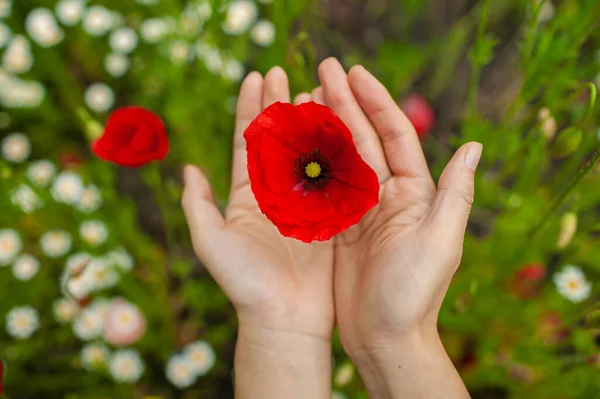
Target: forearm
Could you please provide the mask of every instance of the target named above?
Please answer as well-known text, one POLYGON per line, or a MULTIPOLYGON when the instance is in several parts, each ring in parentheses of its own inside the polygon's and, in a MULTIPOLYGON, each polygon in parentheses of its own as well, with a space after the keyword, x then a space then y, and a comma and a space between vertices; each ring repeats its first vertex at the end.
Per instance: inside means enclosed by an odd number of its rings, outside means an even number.
POLYGON ((447 354, 436 332, 428 335, 413 336, 356 353, 353 359, 369 393, 370 399, 393 399, 404 398, 408 399, 417 398, 421 399, 436 398, 461 399, 470 397, 459 375, 447 354))
POLYGON ((289 399, 300 398, 329 399, 331 395, 331 340, 294 333, 274 331, 266 329, 240 325, 235 356, 235 399, 276 399, 284 398, 289 399))

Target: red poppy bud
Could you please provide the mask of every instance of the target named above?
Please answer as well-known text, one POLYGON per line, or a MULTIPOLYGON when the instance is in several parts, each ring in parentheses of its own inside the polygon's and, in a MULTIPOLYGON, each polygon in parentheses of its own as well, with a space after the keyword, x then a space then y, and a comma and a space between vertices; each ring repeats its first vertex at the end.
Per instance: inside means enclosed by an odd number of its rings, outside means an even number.
POLYGON ((546 275, 546 269, 544 265, 537 263, 530 263, 532 264, 527 264, 522 267, 517 273, 517 279, 523 281, 538 281, 544 279, 546 275))
POLYGON ((161 119, 151 111, 138 107, 125 107, 115 111, 110 116, 102 136, 92 143, 92 151, 100 158, 127 167, 138 167, 154 160, 162 160, 168 153, 169 145, 165 128, 161 119))
POLYGON ((435 124, 435 115, 433 110, 425 98, 418 94, 412 94, 402 102, 401 108, 416 130, 418 136, 422 139, 428 134, 435 124))
POLYGON ((362 159, 358 153, 349 130, 339 118, 327 107, 311 102, 295 106, 291 104, 278 102, 265 109, 249 126, 244 134, 247 146, 248 170, 252 190, 261 211, 279 230, 282 235, 306 242, 316 240, 323 241, 359 222, 366 212, 378 203, 379 183, 376 174, 362 159))
POLYGON ((5 367, 4 362, 2 358, 0 358, 0 394, 2 394, 4 390, 3 383, 4 374, 5 370, 4 371, 5 367))

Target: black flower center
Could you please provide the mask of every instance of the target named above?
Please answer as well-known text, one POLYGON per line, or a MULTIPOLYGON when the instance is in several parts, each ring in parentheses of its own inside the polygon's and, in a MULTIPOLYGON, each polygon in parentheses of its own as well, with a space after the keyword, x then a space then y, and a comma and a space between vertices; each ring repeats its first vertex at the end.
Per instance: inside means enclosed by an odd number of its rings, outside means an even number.
POLYGON ((301 183, 305 190, 323 191, 332 177, 331 172, 331 163, 324 155, 320 153, 319 149, 314 149, 313 151, 301 154, 297 159, 295 163, 295 172, 299 182, 301 183))

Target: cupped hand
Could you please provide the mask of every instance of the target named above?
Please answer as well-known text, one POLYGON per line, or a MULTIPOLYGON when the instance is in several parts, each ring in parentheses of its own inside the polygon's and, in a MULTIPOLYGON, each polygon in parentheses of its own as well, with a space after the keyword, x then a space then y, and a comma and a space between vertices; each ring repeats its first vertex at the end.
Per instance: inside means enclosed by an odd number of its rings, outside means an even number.
POLYGON ((290 102, 290 96, 287 77, 282 68, 275 67, 264 78, 257 72, 250 73, 242 84, 237 106, 230 200, 223 217, 215 205, 207 179, 196 167, 187 166, 184 173, 185 187, 182 203, 191 233, 193 244, 197 255, 232 302, 236 310, 241 324, 258 328, 310 336, 326 340, 331 338, 334 321, 332 276, 333 272, 333 242, 306 244, 290 238, 283 237, 271 223, 261 213, 251 190, 247 170, 246 151, 243 133, 251 121, 265 108, 277 101, 290 102))
POLYGON ((334 280, 336 317, 342 342, 350 356, 390 345, 399 340, 426 332, 436 334, 437 315, 451 279, 460 262, 465 231, 474 193, 474 173, 483 147, 477 143, 467 143, 458 150, 443 172, 436 190, 415 130, 382 84, 361 66, 353 67, 347 75, 336 59, 329 59, 320 64, 319 75, 322 86, 313 92, 313 98, 331 107, 350 129, 360 154, 378 175, 380 183, 380 203, 365 216, 360 223, 336 237, 334 280))

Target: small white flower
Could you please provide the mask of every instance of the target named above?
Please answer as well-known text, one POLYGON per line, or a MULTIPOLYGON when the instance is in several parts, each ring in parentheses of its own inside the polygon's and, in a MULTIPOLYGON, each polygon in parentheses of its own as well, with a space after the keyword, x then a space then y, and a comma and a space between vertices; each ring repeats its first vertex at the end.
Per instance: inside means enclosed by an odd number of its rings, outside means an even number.
POLYGON ((229 6, 227 10, 226 18, 223 24, 222 28, 225 33, 232 35, 238 35, 247 31, 254 22, 257 16, 258 12, 257 8, 254 2, 249 0, 239 0, 237 1, 233 1, 229 6))
POLYGON ((170 58, 172 63, 176 65, 181 65, 191 60, 191 50, 190 46, 184 40, 179 40, 172 43, 170 47, 170 58))
POLYGON ((35 256, 28 254, 21 254, 14 262, 12 268, 13 274, 18 280, 23 281, 28 281, 36 275, 40 268, 40 262, 35 256))
POLYGON ((76 206, 78 210, 85 213, 89 213, 93 212, 97 210, 101 207, 103 200, 100 192, 98 188, 94 185, 90 185, 86 188, 85 188, 76 206))
POLYGON ((6 266, 10 264, 15 258, 22 248, 22 243, 21 239, 19 235, 15 230, 9 229, 0 229, 0 266, 6 266))
POLYGON ((15 307, 9 311, 6 317, 6 330, 9 335, 17 339, 28 339, 39 327, 39 316, 37 310, 29 306, 23 306, 19 307, 15 307))
POLYGON ((113 32, 110 37, 110 45, 113 51, 117 53, 124 54, 128 54, 132 52, 136 47, 138 43, 138 38, 136 33, 131 29, 127 27, 123 27, 113 32))
POLYGON ((145 367, 142 359, 137 351, 130 349, 124 349, 115 352, 110 360, 109 369, 110 373, 115 381, 122 383, 134 383, 138 381, 142 375, 145 367))
POLYGON ((346 385, 353 379, 354 375, 354 368, 351 363, 346 363, 338 369, 334 378, 335 385, 341 387, 346 385))
MULTIPOLYGON (((65 262, 65 266, 60 278, 60 286, 64 289, 70 279, 74 279, 78 277, 88 265, 92 258, 90 254, 83 252, 79 252, 69 256, 65 262)), ((87 290, 85 293, 87 294, 87 290)))
POLYGON ((64 25, 69 26, 73 26, 78 23, 81 19, 84 11, 84 0, 60 0, 56 6, 56 13, 58 18, 64 25))
POLYGON ((209 1, 202 1, 201 3, 196 5, 196 12, 201 19, 202 20, 204 21, 209 20, 212 14, 212 7, 209 1))
POLYGON ((84 190, 84 186, 81 177, 75 173, 70 171, 64 171, 57 176, 52 186, 51 191, 52 195, 56 201, 74 205, 78 202, 84 190))
POLYGON ((117 247, 111 251, 106 254, 106 258, 109 260, 123 272, 128 272, 132 270, 135 264, 134 258, 122 247, 117 247))
POLYGON ((223 68, 223 74, 226 79, 233 82, 239 82, 243 78, 245 70, 241 62, 236 59, 230 58, 225 61, 223 68))
POLYGON ((255 24, 251 31, 250 35, 253 41, 258 45, 263 47, 267 47, 271 45, 274 41, 276 32, 274 24, 270 21, 266 20, 261 20, 255 24))
POLYGON ((5 159, 11 162, 16 163, 20 163, 26 160, 29 156, 31 152, 31 147, 29 139, 25 134, 21 133, 12 133, 4 138, 2 142, 2 154, 5 159))
POLYGON ((591 291, 591 284, 587 281, 583 272, 579 267, 572 265, 566 265, 562 271, 556 273, 553 277, 554 282, 560 295, 573 302, 581 302, 590 297, 591 291))
POLYGON ((216 355, 211 345, 204 341, 196 341, 185 348, 184 352, 188 359, 193 371, 196 376, 201 376, 205 375, 214 367, 216 360, 216 355))
POLYGON ((77 303, 71 299, 67 298, 60 298, 55 300, 53 304, 53 309, 55 320, 63 324, 72 321, 79 311, 79 307, 77 303))
POLYGON ((82 349, 80 356, 80 360, 82 365, 84 369, 89 370, 94 370, 106 364, 110 356, 110 352, 107 346, 99 342, 86 344, 82 349))
POLYGON ((103 337, 105 341, 112 345, 122 347, 133 344, 139 340, 144 334, 146 330, 146 320, 144 316, 136 305, 121 298, 115 298, 111 303, 108 309, 105 321, 105 327, 103 337))
POLYGON ((115 96, 111 88, 107 85, 103 83, 94 83, 88 87, 84 95, 87 106, 94 111, 99 112, 105 112, 109 110, 114 104, 115 96))
POLYGON ((57 168, 51 161, 45 160, 40 160, 31 163, 28 167, 26 172, 27 176, 31 181, 35 185, 39 187, 45 187, 49 184, 56 173, 57 168))
POLYGON ((49 9, 43 8, 36 8, 29 13, 26 19, 26 29, 31 38, 43 47, 51 47, 63 40, 64 34, 58 25, 53 14, 49 9))
POLYGON ((129 69, 130 63, 128 57, 122 54, 111 53, 106 56, 104 61, 104 65, 107 72, 113 77, 117 78, 121 77, 125 75, 129 69))
POLYGON ((52 258, 56 258, 64 255, 70 251, 72 243, 70 234, 65 231, 61 230, 52 230, 43 234, 40 238, 40 246, 44 254, 48 257, 52 258))
POLYGON ((93 36, 101 36, 108 32, 112 28, 114 24, 114 14, 102 6, 96 5, 89 8, 86 13, 83 22, 83 26, 86 32, 93 36))
POLYGON ((28 72, 31 68, 33 64, 33 58, 29 41, 23 35, 15 35, 10 42, 4 52, 3 57, 3 66, 8 71, 16 74, 28 72))
POLYGON ((88 263, 81 275, 82 282, 84 282, 88 292, 97 291, 114 287, 118 283, 120 276, 117 270, 106 260, 102 258, 93 258, 88 263))
MULTIPOLYGON (((546 22, 550 20, 554 17, 555 13, 555 9, 551 1, 547 0, 542 6, 542 7, 539 13, 539 21, 542 22, 546 22)), ((535 0, 536 6, 537 7, 542 0, 535 0)))
POLYGON ((11 200, 14 205, 20 208, 22 212, 26 213, 30 213, 42 207, 43 205, 42 201, 38 195, 26 184, 21 184, 14 189, 12 193, 11 200))
POLYGON ((332 399, 347 399, 347 396, 341 392, 339 391, 334 391, 336 390, 332 391, 332 399))
POLYGON ((165 374, 168 380, 176 387, 180 389, 188 388, 196 382, 197 375, 194 371, 192 366, 189 361, 188 357, 180 354, 171 357, 168 362, 165 369, 165 374))
POLYGON ((38 82, 29 82, 23 81, 15 77, 13 77, 0 86, 0 100, 5 107, 10 108, 34 108, 40 105, 45 96, 45 87, 38 82))
POLYGON ((168 30, 168 26, 162 19, 158 18, 151 18, 143 22, 140 28, 140 33, 142 38, 148 43, 153 44, 158 42, 167 34, 168 30))
POLYGON ((12 4, 12 0, 0 0, 0 18, 6 18, 10 16, 11 14, 12 4))
POLYGON ((103 332, 107 306, 107 301, 103 300, 96 300, 89 306, 81 310, 75 319, 73 325, 72 324, 73 332, 76 337, 82 340, 87 341, 100 337, 103 332))
POLYGON ((224 65, 223 58, 218 50, 214 49, 207 51, 203 58, 207 70, 214 74, 219 74, 224 65))
POLYGON ((11 38, 12 34, 12 33, 9 27, 3 23, 0 23, 0 48, 2 48, 8 44, 11 38))
POLYGON ((94 246, 98 246, 105 242, 108 236, 108 230, 105 223, 100 220, 89 220, 82 222, 79 230, 81 239, 90 245, 94 246))

